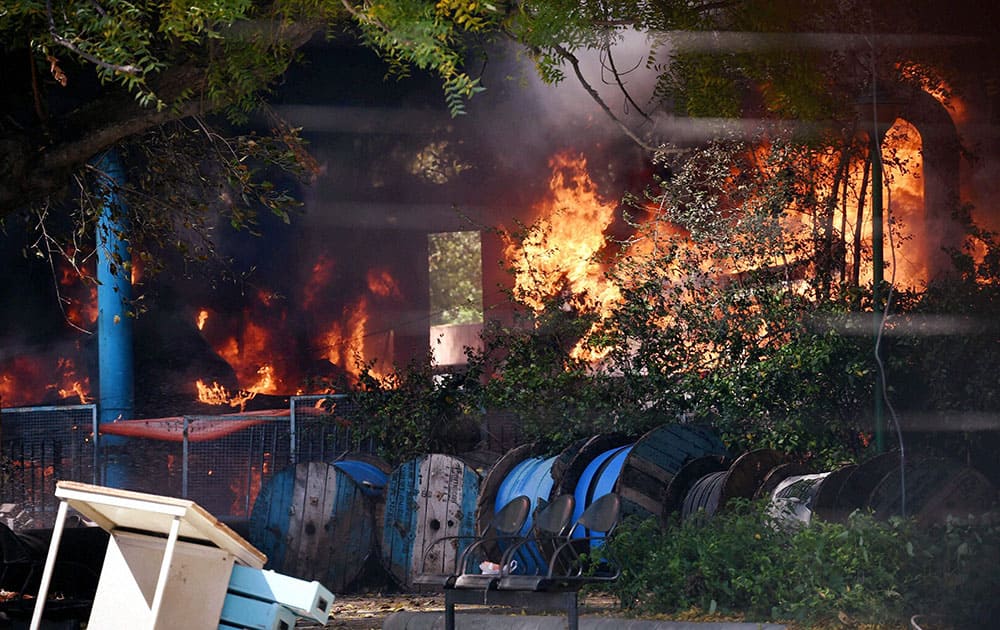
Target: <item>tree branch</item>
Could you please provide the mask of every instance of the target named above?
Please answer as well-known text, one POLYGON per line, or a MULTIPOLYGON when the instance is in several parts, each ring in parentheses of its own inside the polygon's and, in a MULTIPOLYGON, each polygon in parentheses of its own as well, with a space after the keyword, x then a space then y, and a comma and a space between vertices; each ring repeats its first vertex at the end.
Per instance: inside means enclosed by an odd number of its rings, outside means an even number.
POLYGON ((605 49, 606 56, 608 61, 608 66, 616 83, 629 104, 644 118, 649 120, 649 116, 644 111, 632 97, 630 93, 625 87, 623 82, 621 76, 615 65, 610 44, 605 49))
MULTIPOLYGON (((94 155, 132 135, 139 134, 163 124, 195 115, 202 115, 224 108, 232 102, 224 98, 210 102, 205 96, 205 68, 196 64, 171 67, 155 76, 151 88, 167 103, 176 103, 185 94, 189 97, 175 105, 158 110, 143 106, 123 88, 109 85, 96 97, 77 109, 49 121, 51 129, 62 130, 63 134, 54 138, 40 136, 26 129, 0 131, 0 218, 29 203, 42 201, 66 186, 74 169, 78 168, 94 155)), ((240 28, 270 29, 274 40, 280 40, 291 50, 297 50, 325 25, 318 21, 298 21, 278 26, 268 21, 241 24, 240 28)), ((262 86, 275 77, 260 76, 255 78, 262 86)), ((235 28, 231 36, 240 36, 235 28)))
POLYGON ((553 48, 561 57, 570 63, 577 78, 581 85, 590 96, 622 131, 626 136, 643 149, 652 152, 659 150, 658 148, 647 143, 614 114, 598 93, 583 75, 578 58, 571 52, 565 48, 559 45, 554 45, 553 48))
POLYGON ((46 0, 46 11, 49 27, 49 34, 56 43, 64 47, 97 66, 114 72, 118 72, 131 75, 136 75, 140 73, 140 69, 132 65, 114 65, 84 51, 67 39, 63 37, 57 32, 52 11, 51 0, 46 0))

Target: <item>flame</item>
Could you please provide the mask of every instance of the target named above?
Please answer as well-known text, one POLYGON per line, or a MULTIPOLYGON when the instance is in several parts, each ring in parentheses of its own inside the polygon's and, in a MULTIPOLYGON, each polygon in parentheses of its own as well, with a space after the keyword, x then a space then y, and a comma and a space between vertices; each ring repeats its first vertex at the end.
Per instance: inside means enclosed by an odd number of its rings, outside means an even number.
POLYGON ((91 330, 97 322, 99 311, 97 286, 94 280, 94 275, 83 268, 78 268, 75 262, 71 262, 77 251, 71 248, 66 253, 70 260, 62 260, 56 270, 60 301, 65 317, 71 324, 79 328, 91 330))
POLYGON ((88 392, 84 384, 79 381, 75 381, 67 388, 61 388, 58 390, 59 394, 62 398, 68 398, 75 395, 79 400, 81 404, 86 404, 88 401, 88 392))
POLYGON ((91 402, 89 376, 79 374, 74 360, 67 357, 16 356, 0 366, 0 398, 6 406, 17 406, 50 402, 57 399, 77 398, 82 405, 91 402))
MULTIPOLYGON (((565 297, 564 304, 566 308, 595 311, 604 319, 621 299, 620 289, 605 278, 605 266, 596 258, 606 247, 605 232, 614 221, 617 204, 603 200, 588 173, 586 157, 563 150, 549 160, 551 172, 547 197, 534 206, 537 220, 530 233, 519 242, 510 242, 505 249, 505 256, 513 271, 515 293, 529 306, 538 312, 545 309, 545 299, 561 295, 565 297)), ((571 352, 572 357, 595 361, 602 356, 584 349, 586 335, 571 352)))
POLYGON ((614 219, 617 204, 603 201, 587 171, 587 162, 583 156, 564 151, 553 156, 549 163, 551 170, 549 197, 536 205, 537 228, 520 243, 509 243, 504 252, 514 271, 515 290, 533 308, 539 311, 544 308, 544 299, 564 291, 569 292, 572 305, 598 309, 603 315, 621 297, 618 289, 604 278, 604 266, 594 258, 604 249, 606 242, 604 233, 614 219))
POLYGON ((225 387, 215 382, 209 386, 199 379, 196 383, 198 401, 206 404, 217 405, 229 404, 231 397, 225 387))
POLYGON ((207 309, 200 309, 197 316, 196 321, 196 325, 199 331, 203 331, 209 316, 209 313, 207 309))
MULTIPOLYGON (((359 363, 364 364, 376 363, 379 358, 392 357, 392 335, 390 331, 388 347, 382 349, 382 353, 375 352, 376 339, 371 336, 368 327, 370 318, 368 298, 362 296, 354 306, 348 310, 345 322, 333 322, 323 336, 320 344, 323 350, 323 358, 333 365, 339 366, 354 377, 359 377, 361 373, 359 363)), ((377 369, 374 364, 369 369, 369 374, 382 380, 387 374, 377 369)))
POLYGON ((274 369, 269 365, 265 365, 257 370, 259 377, 255 384, 244 390, 240 390, 235 394, 230 394, 226 388, 213 380, 212 385, 206 385, 204 381, 200 379, 196 381, 197 401, 212 405, 227 405, 244 411, 246 403, 255 398, 258 393, 269 393, 275 390, 274 369))
MULTIPOLYGON (((900 119, 889 129, 882 144, 882 158, 885 176, 883 190, 886 278, 898 286, 916 288, 925 285, 930 277, 927 254, 935 247, 934 236, 925 231, 922 143, 918 130, 907 122, 900 119)), ((865 157, 851 162, 847 176, 850 194, 846 212, 843 203, 837 203, 834 215, 834 226, 844 226, 843 240, 846 265, 849 269, 855 256, 853 244, 858 234, 863 248, 870 248, 872 240, 872 203, 870 178, 863 192, 865 157), (857 219, 858 201, 864 195, 860 226, 857 219)), ((859 277, 861 282, 871 277, 872 269, 870 256, 862 256, 859 277)), ((817 187, 817 194, 821 199, 831 194, 828 184, 817 187)), ((803 214, 805 229, 812 229, 811 218, 803 214)), ((828 166, 839 157, 830 155, 825 157, 828 166)))
POLYGON ((234 499, 230 507, 230 514, 234 516, 247 516, 247 506, 253 506, 257 496, 261 488, 263 475, 267 474, 269 467, 267 461, 270 457, 270 453, 264 453, 265 460, 262 467, 251 466, 249 472, 249 482, 241 475, 235 476, 229 485, 229 490, 233 493, 234 499))
POLYGON ((384 298, 389 297, 400 298, 401 294, 396 282, 387 269, 381 269, 373 268, 367 272, 366 277, 368 289, 373 294, 384 298))
POLYGON ((319 295, 326 287, 329 283, 333 275, 334 267, 334 261, 326 255, 322 253, 312 267, 310 276, 303 290, 303 306, 307 311, 314 305, 319 295))
POLYGON ((263 325, 252 321, 246 323, 239 338, 229 337, 214 349, 233 368, 240 383, 254 383, 244 388, 255 393, 274 394, 281 393, 281 388, 284 384, 283 379, 276 376, 275 369, 271 362, 271 357, 279 357, 283 354, 280 346, 272 342, 272 333, 263 325), (261 372, 266 369, 268 374, 268 378, 261 378, 261 372))

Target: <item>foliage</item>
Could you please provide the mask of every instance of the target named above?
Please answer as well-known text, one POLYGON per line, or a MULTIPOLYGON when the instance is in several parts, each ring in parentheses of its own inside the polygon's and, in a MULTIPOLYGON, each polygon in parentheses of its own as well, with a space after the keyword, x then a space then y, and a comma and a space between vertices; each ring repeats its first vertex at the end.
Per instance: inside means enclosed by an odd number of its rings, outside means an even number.
POLYGON ((506 326, 494 321, 488 322, 484 335, 484 349, 479 356, 493 376, 485 385, 484 404, 490 408, 510 410, 517 414, 525 439, 559 449, 578 439, 598 433, 621 429, 618 419, 626 413, 623 397, 617 389, 620 382, 595 373, 587 361, 572 356, 571 349, 594 321, 594 314, 580 313, 562 309, 557 299, 549 299, 545 309, 538 313, 522 309, 513 325, 506 326))
MULTIPOLYGON (((126 89, 139 103, 157 108, 178 107, 195 96, 193 91, 183 90, 169 97, 155 89, 156 78, 171 67, 200 58, 207 63, 205 92, 214 105, 242 102, 283 71, 291 57, 279 32, 304 15, 296 2, 255 3, 249 0, 199 1, 180 3, 126 2, 115 0, 98 4, 73 0, 42 2, 28 1, 9 2, 3 7, 0 31, 9 50, 29 46, 36 58, 46 61, 53 77, 64 85, 69 81, 72 68, 81 63, 91 66, 102 83, 115 83, 126 89), (275 30, 259 27, 269 23, 275 30)), ((331 17, 319 2, 310 6, 309 18, 315 20, 331 17)))
POLYGON ((452 325, 481 322, 483 318, 482 304, 483 298, 480 233, 473 231, 430 234, 428 238, 428 258, 429 262, 431 325, 452 325))
POLYGON ((752 620, 815 622, 849 619, 854 623, 903 623, 916 613, 942 615, 957 627, 980 627, 997 606, 986 593, 1000 580, 995 564, 999 530, 989 519, 950 522, 925 530, 903 521, 878 521, 857 512, 844 524, 814 521, 807 526, 789 527, 780 515, 777 521, 766 505, 735 501, 711 518, 696 517, 661 528, 652 520, 624 524, 609 545, 622 562, 625 571, 612 589, 625 607, 643 613, 677 613, 695 606, 703 611, 740 612, 752 620))
POLYGON ((901 308, 906 313, 893 326, 908 328, 912 333, 895 337, 887 347, 887 354, 892 360, 891 369, 900 385, 899 395, 907 400, 910 408, 945 412, 994 410, 1000 406, 1000 388, 994 375, 1000 370, 1000 353, 994 351, 998 338, 997 322, 1000 317, 1000 243, 996 234, 975 225, 965 215, 964 222, 968 234, 962 249, 951 252, 957 274, 933 282, 925 291, 901 295, 901 308))
POLYGON ((396 74, 406 74, 411 66, 436 73, 440 76, 448 109, 455 116, 465 113, 464 101, 485 89, 478 81, 462 69, 466 34, 481 33, 495 28, 500 14, 496 6, 488 2, 460 2, 452 0, 440 0, 435 3, 418 0, 393 0, 388 2, 372 3, 348 9, 360 25, 365 42, 384 56, 396 74))
POLYGON ((391 464, 397 464, 426 453, 442 453, 453 454, 471 450, 479 440, 478 418, 480 409, 474 405, 480 385, 481 369, 473 359, 465 371, 453 373, 436 373, 428 355, 423 361, 414 361, 403 367, 398 367, 386 377, 374 373, 371 365, 362 365, 357 387, 349 391, 349 402, 340 413, 355 428, 355 438, 362 441, 372 439, 379 449, 378 454, 391 464))
MULTIPOLYGON (((716 425, 734 450, 769 446, 827 463, 853 459, 863 447, 860 407, 868 401, 873 368, 868 349, 839 322, 848 320, 847 306, 837 299, 819 300, 837 269, 819 268, 816 261, 828 245, 809 231, 788 228, 811 219, 825 207, 826 199, 797 192, 811 185, 805 174, 773 178, 776 165, 807 154, 807 149, 775 143, 768 157, 739 142, 719 142, 672 160, 669 178, 645 200, 633 200, 634 234, 607 263, 607 280, 620 294, 605 316, 586 298, 558 288, 549 295, 511 295, 521 306, 523 319, 511 327, 491 329, 484 358, 497 376, 487 385, 488 403, 520 412, 528 435, 563 447, 578 438, 609 430, 638 436, 657 423, 693 417, 716 425)), ((539 227, 529 226, 518 238, 528 240, 539 227)))
MULTIPOLYGON (((236 230, 256 231, 259 210, 267 210, 287 222, 299 204, 289 189, 308 174, 309 163, 296 130, 286 128, 273 134, 239 133, 225 136, 203 124, 190 126, 177 123, 159 127, 124 144, 118 154, 125 170, 124 183, 115 185, 119 203, 110 210, 129 231, 115 236, 128 242, 133 264, 140 267, 145 278, 153 277, 178 256, 181 262, 228 262, 219 255, 214 238, 215 228, 220 219, 236 230)), ((32 209, 22 215, 27 227, 40 233, 32 245, 35 254, 57 265, 60 258, 84 280, 90 279, 94 228, 105 209, 102 196, 82 192, 68 218, 47 206, 32 209)), ((105 176, 97 165, 90 165, 89 189, 99 191, 105 176)))

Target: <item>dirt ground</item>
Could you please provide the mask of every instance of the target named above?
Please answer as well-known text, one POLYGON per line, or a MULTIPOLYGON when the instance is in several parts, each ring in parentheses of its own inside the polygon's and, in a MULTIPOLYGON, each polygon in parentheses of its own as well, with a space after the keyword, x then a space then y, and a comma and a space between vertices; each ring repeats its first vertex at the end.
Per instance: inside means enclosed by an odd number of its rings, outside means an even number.
MULTIPOLYGON (((397 611, 444 612, 444 595, 434 594, 409 593, 400 594, 341 595, 336 597, 329 622, 325 626, 315 623, 301 621, 297 624, 296 629, 312 629, 372 630, 381 629, 384 618, 397 611)), ((607 596, 589 596, 581 600, 580 609, 581 614, 611 614, 617 609, 617 600, 607 596)), ((500 608, 496 610, 510 613, 511 609, 500 608)))

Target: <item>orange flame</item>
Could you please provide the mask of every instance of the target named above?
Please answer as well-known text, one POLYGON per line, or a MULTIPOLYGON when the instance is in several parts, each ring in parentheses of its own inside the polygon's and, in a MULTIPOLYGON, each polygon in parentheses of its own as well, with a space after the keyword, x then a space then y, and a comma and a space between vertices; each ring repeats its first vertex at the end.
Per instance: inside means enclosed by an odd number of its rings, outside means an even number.
POLYGON ((268 472, 268 460, 271 453, 264 453, 265 459, 262 467, 251 466, 249 472, 249 489, 247 480, 240 474, 234 477, 229 486, 229 490, 233 493, 234 499, 230 507, 230 514, 234 516, 247 516, 247 506, 253 506, 262 484, 262 476, 268 472))
MULTIPOLYGON (((588 172, 586 157, 563 151, 553 156, 548 164, 552 170, 547 197, 533 207, 538 218, 531 232, 521 242, 511 242, 505 249, 505 255, 513 270, 515 291, 524 302, 537 311, 544 310, 546 299, 564 293, 567 307, 595 310, 603 317, 608 315, 612 306, 622 298, 619 289, 605 278, 605 266, 596 258, 606 246, 605 232, 614 220, 617 204, 602 200, 588 172)), ((601 358, 584 350, 582 341, 571 351, 574 357, 593 360, 601 358)))
POLYGON ((303 307, 307 310, 313 306, 319 295, 329 283, 334 271, 334 261, 324 254, 319 256, 318 260, 313 265, 310 276, 303 290, 303 307))
POLYGON ((209 313, 207 309, 200 309, 197 316, 196 321, 196 325, 199 331, 203 331, 209 316, 209 313))
MULTIPOLYGON (((320 344, 323 351, 323 357, 330 363, 340 367, 353 376, 358 377, 361 373, 359 363, 367 364, 391 357, 392 349, 392 335, 390 331, 388 346, 380 349, 382 353, 376 352, 376 340, 370 334, 368 327, 370 317, 368 299, 363 297, 348 311, 345 323, 335 322, 329 327, 320 344)), ((368 369, 371 375, 380 379, 385 377, 384 373, 376 369, 374 365, 368 369)))
POLYGON ((366 275, 367 283, 370 292, 377 296, 385 298, 389 297, 400 298, 401 294, 395 280, 391 275, 388 270, 372 268, 366 275))
POLYGON ((273 368, 269 365, 265 365, 258 370, 259 377, 256 383, 247 389, 239 391, 235 394, 231 394, 224 386, 214 381, 211 385, 206 385, 202 379, 196 380, 197 401, 212 405, 226 405, 244 410, 247 403, 256 397, 258 393, 267 393, 274 389, 273 368))
POLYGON ((606 242, 604 232, 612 224, 617 204, 601 200, 596 188, 587 171, 587 163, 585 157, 564 151, 553 156, 548 163, 552 171, 548 198, 534 206, 538 217, 537 228, 520 243, 510 243, 504 253, 514 269, 516 290, 533 309, 544 309, 544 298, 565 290, 571 294, 570 301, 573 305, 595 307, 604 314, 621 297, 618 289, 604 278, 604 266, 594 258, 604 249, 606 242))
POLYGON ((60 399, 77 398, 82 405, 91 402, 89 377, 78 373, 75 362, 67 357, 48 358, 44 357, 17 356, 0 367, 0 397, 6 406, 16 406, 46 402, 56 396, 60 399))

